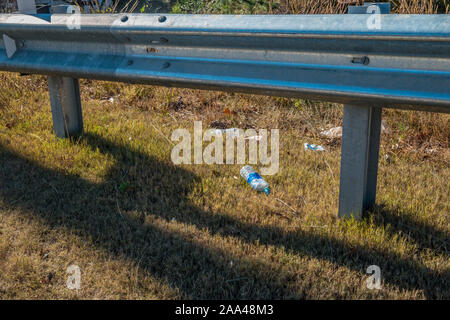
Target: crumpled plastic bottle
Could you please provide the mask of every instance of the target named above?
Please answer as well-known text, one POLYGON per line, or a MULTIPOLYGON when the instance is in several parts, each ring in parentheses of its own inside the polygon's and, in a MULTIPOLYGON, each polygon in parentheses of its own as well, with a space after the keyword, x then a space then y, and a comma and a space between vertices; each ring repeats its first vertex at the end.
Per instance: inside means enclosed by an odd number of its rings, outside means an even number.
POLYGON ((263 192, 267 194, 268 195, 270 194, 270 190, 269 185, 251 166, 247 165, 243 167, 242 167, 240 171, 240 173, 241 177, 245 179, 250 186, 257 191, 263 192))
POLYGON ((325 151, 325 150, 322 146, 313 144, 305 143, 304 145, 304 149, 305 151, 309 150, 318 151, 325 151))

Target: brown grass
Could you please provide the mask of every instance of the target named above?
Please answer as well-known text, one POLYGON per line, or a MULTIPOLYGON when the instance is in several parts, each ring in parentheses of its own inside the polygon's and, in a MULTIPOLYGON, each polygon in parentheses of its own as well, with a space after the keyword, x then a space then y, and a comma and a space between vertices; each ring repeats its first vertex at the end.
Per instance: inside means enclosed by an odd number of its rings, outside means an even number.
MULTIPOLYGON (((449 202, 450 178, 449 115, 384 109, 383 118, 390 130, 382 135, 379 170, 377 207, 360 222, 336 220, 339 180, 340 141, 323 139, 318 132, 342 123, 342 106, 331 103, 184 89, 174 89, 82 80, 81 87, 86 135, 74 141, 56 139, 53 134, 45 77, 0 73, 0 299, 269 299, 450 299, 450 263, 448 248, 450 235, 449 202), (229 127, 280 129, 280 172, 267 178, 274 193, 269 197, 256 193, 238 177, 240 166, 173 165, 170 160, 171 144, 166 141, 175 128, 192 128, 194 120, 202 120, 205 129, 215 120, 229 127), (373 263, 381 267, 383 285, 381 290, 366 289, 366 268, 373 263), (68 290, 66 269, 71 263, 81 267, 81 290, 68 290), (320 143, 328 149, 326 153, 302 152, 303 142, 320 143), (283 199, 298 215, 275 199, 283 199)), ((336 1, 292 1, 282 1, 277 11, 298 13, 341 12, 336 1)), ((436 1, 395 1, 393 10, 404 12, 436 12, 436 1)))
POLYGON ((361 222, 336 220, 339 178, 339 141, 328 141, 319 137, 319 129, 340 124, 343 111, 339 105, 287 99, 182 89, 172 89, 82 80, 81 85, 86 134, 76 141, 57 140, 53 135, 45 78, 37 76, 23 77, 1 73, 0 110, 0 266, 0 297, 4 299, 80 299, 179 299, 303 298, 314 299, 424 299, 449 298, 449 198, 448 115, 429 115, 418 111, 412 118, 406 111, 386 110, 384 114, 392 133, 383 135, 379 177, 379 196, 375 210, 361 222), (231 126, 262 128, 277 128, 281 129, 280 172, 267 178, 273 190, 272 198, 255 193, 239 177, 239 166, 173 166, 170 160, 171 146, 166 139, 176 127, 192 128, 193 120, 202 120, 205 128, 215 119, 231 126), (366 268, 373 264, 381 266, 384 288, 373 291, 366 288, 366 268), (81 290, 68 290, 66 269, 71 263, 80 266, 82 274, 81 290), (322 154, 302 152, 301 147, 305 141, 323 144, 330 151, 322 154), (295 209, 298 215, 277 201, 276 196, 295 209), (413 141, 419 148, 409 148, 413 141), (390 154, 390 164, 383 159, 390 154))

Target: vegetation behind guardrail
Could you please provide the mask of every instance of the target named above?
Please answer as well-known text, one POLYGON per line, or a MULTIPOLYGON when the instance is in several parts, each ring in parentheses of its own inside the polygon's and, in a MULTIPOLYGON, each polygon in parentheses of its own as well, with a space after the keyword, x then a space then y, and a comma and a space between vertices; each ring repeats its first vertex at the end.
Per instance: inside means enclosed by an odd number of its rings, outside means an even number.
MULTIPOLYGON (((228 14, 235 13, 258 14, 268 13, 281 14, 334 14, 345 13, 348 5, 355 4, 362 4, 364 0, 324 0, 320 1, 314 0, 210 0, 206 1, 200 0, 178 0, 172 8, 173 13, 180 13, 184 12, 195 13, 217 13, 228 14)), ((394 0, 389 3, 391 3, 392 13, 411 14, 419 14, 450 13, 450 0, 394 0)), ((387 2, 385 1, 365 1, 368 2, 387 2)))

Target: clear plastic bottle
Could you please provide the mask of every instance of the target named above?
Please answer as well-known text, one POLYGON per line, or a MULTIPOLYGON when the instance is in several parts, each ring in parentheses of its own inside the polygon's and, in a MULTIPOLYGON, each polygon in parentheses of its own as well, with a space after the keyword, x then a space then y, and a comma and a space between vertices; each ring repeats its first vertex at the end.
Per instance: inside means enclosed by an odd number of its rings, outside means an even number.
POLYGON ((250 186, 257 191, 264 192, 268 195, 270 194, 270 190, 269 185, 251 166, 247 165, 243 167, 242 167, 240 171, 240 173, 241 177, 245 179, 250 186))

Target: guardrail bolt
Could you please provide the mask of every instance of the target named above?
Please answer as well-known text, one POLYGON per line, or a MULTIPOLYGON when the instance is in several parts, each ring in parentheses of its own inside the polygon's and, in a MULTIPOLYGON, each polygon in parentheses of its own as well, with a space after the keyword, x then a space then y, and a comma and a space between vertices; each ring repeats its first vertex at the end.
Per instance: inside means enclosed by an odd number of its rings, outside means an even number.
POLYGON ((165 16, 160 16, 158 19, 159 23, 160 21, 161 23, 166 21, 167 19, 167 17, 165 16))
POLYGON ((351 62, 354 63, 356 63, 360 64, 367 65, 371 62, 370 61, 369 57, 365 56, 363 57, 354 57, 351 62))
POLYGON ((121 22, 125 22, 128 21, 128 16, 124 16, 121 18, 121 22))

